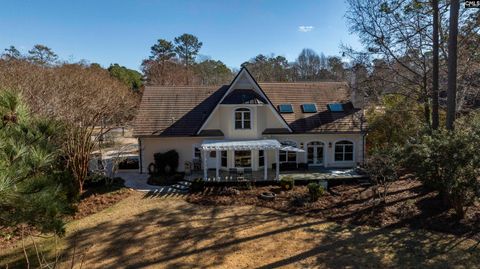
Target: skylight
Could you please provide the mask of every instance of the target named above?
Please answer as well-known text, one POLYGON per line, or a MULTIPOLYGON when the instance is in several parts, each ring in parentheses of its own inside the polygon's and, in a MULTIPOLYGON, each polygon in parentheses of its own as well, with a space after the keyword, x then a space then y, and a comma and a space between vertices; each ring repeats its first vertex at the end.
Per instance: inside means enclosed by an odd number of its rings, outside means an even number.
POLYGON ((343 106, 341 103, 330 103, 332 104, 328 104, 327 107, 328 107, 329 111, 334 112, 342 112, 344 111, 343 106))
POLYGON ((281 104, 278 106, 280 113, 293 113, 293 108, 291 104, 281 104))
POLYGON ((302 111, 305 113, 316 113, 317 111, 316 105, 314 104, 303 104, 302 107, 302 111))

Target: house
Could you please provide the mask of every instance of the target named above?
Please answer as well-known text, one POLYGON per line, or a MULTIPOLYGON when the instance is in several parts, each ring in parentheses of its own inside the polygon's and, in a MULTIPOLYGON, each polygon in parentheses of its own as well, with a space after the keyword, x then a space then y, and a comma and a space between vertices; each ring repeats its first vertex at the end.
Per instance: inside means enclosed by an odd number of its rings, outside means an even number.
POLYGON ((222 174, 233 168, 252 170, 266 179, 270 178, 277 179, 282 170, 297 169, 313 169, 317 167, 354 167, 362 163, 365 157, 364 148, 365 129, 362 110, 354 106, 349 99, 348 85, 343 82, 281 83, 257 83, 247 68, 242 68, 230 84, 217 87, 211 86, 182 86, 146 87, 134 125, 134 136, 138 138, 140 147, 140 173, 147 173, 149 165, 154 162, 154 153, 175 150, 179 153, 179 171, 183 171, 185 162, 195 162, 201 164, 201 173, 205 177, 221 178, 222 174))

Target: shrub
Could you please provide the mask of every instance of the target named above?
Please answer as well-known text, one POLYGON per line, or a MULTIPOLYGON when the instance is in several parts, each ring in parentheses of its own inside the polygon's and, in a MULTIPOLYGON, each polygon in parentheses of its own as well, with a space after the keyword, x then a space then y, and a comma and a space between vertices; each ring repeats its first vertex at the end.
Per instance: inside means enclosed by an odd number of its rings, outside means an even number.
POLYGON ((240 195, 240 191, 238 189, 230 187, 226 187, 228 188, 222 188, 224 189, 220 190, 218 194, 220 195, 227 196, 233 196, 240 195))
POLYGON ((204 191, 205 187, 205 183, 203 179, 201 178, 196 178, 191 182, 190 189, 191 192, 200 192, 204 191))
POLYGON ((291 190, 293 189, 294 185, 294 181, 292 177, 288 176, 289 177, 285 177, 280 180, 280 185, 282 189, 286 191, 291 190))
POLYGON ((467 206, 472 205, 476 199, 480 197, 480 181, 478 177, 480 173, 480 154, 477 153, 480 146, 480 114, 476 114, 458 120, 455 131, 440 130, 433 133, 424 135, 415 140, 410 142, 406 147, 405 154, 406 154, 405 165, 413 171, 417 177, 434 189, 438 190, 444 201, 450 206, 454 208, 458 217, 463 219, 467 206))
POLYGON ((385 204, 389 188, 394 181, 398 179, 397 172, 399 168, 396 153, 397 152, 395 148, 391 148, 389 149, 377 149, 371 154, 367 160, 366 164, 366 168, 368 172, 370 178, 372 182, 375 186, 374 190, 376 195, 380 199, 383 204, 385 204))
POLYGON ((298 196, 296 196, 292 197, 291 202, 290 200, 290 205, 294 207, 304 207, 306 202, 306 201, 305 197, 296 195, 298 196))
MULTIPOLYGON (((174 174, 176 171, 179 165, 179 157, 178 153, 174 150, 171 150, 164 153, 155 153, 154 156, 156 172, 161 175, 167 175, 174 174)), ((153 172, 155 173, 155 168, 153 172)))
POLYGON ((310 199, 313 202, 318 201, 319 198, 324 195, 324 191, 323 187, 316 183, 309 183, 307 186, 309 191, 310 199))

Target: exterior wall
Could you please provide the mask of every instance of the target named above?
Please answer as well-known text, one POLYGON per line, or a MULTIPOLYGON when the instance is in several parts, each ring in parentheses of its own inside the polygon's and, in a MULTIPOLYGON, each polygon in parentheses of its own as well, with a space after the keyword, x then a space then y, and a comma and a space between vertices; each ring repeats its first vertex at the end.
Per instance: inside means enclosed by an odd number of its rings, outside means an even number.
POLYGON ((142 169, 141 173, 148 173, 148 165, 154 162, 153 154, 160 152, 165 152, 171 150, 176 150, 179 155, 179 165, 178 170, 183 172, 185 161, 192 161, 193 157, 193 148, 195 144, 201 144, 205 138, 199 137, 157 137, 152 138, 141 138, 142 169))
MULTIPOLYGON (((324 167, 353 167, 359 164, 363 163, 364 158, 363 139, 363 134, 342 134, 297 134, 275 135, 267 136, 279 140, 280 142, 287 140, 296 142, 298 147, 306 150, 307 143, 315 141, 324 142, 324 167), (345 162, 336 162, 334 159, 334 155, 335 143, 342 140, 353 142, 354 148, 354 156, 353 161, 345 162)), ((307 163, 307 152, 303 153, 297 153, 297 163, 307 163)), ((269 160, 270 166, 274 159, 273 155, 269 160)))
MULTIPOLYGON (((314 141, 319 141, 324 143, 324 162, 323 166, 328 167, 353 167, 362 162, 364 157, 363 146, 363 134, 288 134, 286 135, 275 135, 259 137, 260 138, 269 138, 276 139, 280 141, 288 140, 296 142, 298 147, 306 150, 307 143, 314 141), (334 155, 335 143, 342 140, 347 140, 354 143, 354 160, 351 162, 335 162, 334 155)), ((154 161, 153 154, 159 152, 165 152, 173 149, 177 151, 179 155, 179 171, 183 171, 185 161, 192 161, 194 152, 194 146, 201 144, 204 140, 213 138, 203 137, 159 137, 157 138, 141 138, 141 145, 142 173, 148 173, 148 165, 154 161)), ((270 169, 275 162, 275 150, 266 150, 267 160, 267 164, 270 169)), ((252 166, 253 170, 262 170, 258 166, 258 151, 252 151, 252 166)), ((227 151, 228 167, 234 167, 234 151, 227 151)), ((297 163, 307 163, 306 152, 304 153, 297 153, 297 163)), ((215 165, 209 165, 209 168, 215 168, 215 165)))
POLYGON ((254 105, 247 104, 243 105, 220 105, 216 111, 214 111, 208 122, 203 129, 220 129, 224 134, 226 139, 261 139, 263 131, 268 128, 286 128, 282 121, 280 121, 273 112, 268 105, 254 105), (252 128, 243 130, 235 129, 234 111, 239 108, 247 108, 251 110, 252 128))

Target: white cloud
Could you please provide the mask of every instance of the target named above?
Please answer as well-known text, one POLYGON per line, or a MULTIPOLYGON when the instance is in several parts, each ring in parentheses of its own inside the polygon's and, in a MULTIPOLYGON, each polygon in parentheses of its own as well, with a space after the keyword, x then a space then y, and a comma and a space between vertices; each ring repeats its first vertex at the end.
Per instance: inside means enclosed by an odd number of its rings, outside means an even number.
POLYGON ((314 28, 314 26, 305 26, 303 25, 298 27, 298 31, 303 32, 309 32, 313 30, 314 28))

